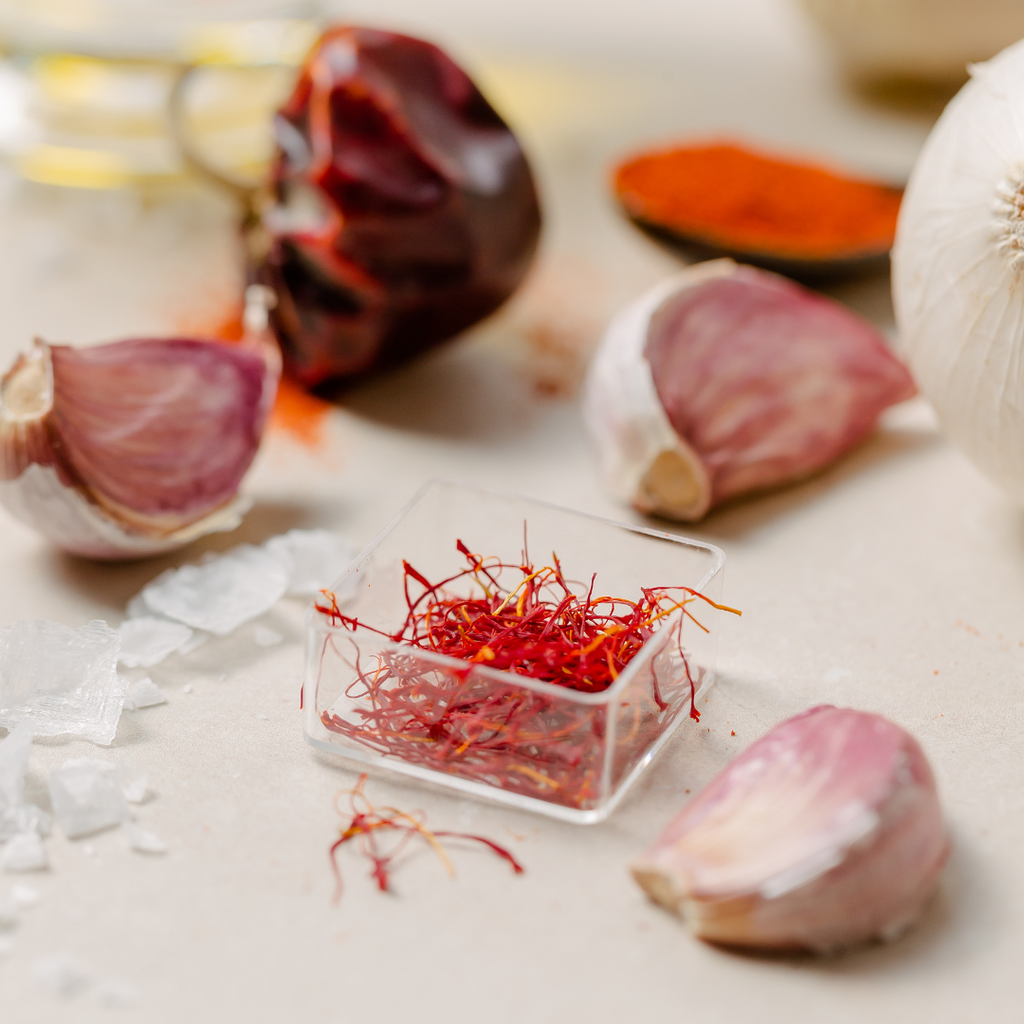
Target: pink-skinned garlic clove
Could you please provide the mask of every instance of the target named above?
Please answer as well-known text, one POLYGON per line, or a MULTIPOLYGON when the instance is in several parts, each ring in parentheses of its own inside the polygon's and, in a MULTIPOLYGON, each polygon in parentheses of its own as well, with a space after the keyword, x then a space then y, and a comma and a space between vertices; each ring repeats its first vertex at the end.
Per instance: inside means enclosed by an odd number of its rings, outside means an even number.
POLYGON ((738 757, 683 809, 643 857, 632 866, 632 874, 652 899, 682 916, 698 938, 721 944, 765 950, 830 952, 874 939, 892 940, 914 921, 937 885, 950 848, 933 775, 919 744, 905 731, 878 715, 819 705, 780 724, 738 757))
MULTIPOLYGON (((257 451, 276 392, 280 357, 258 334, 237 345, 185 338, 129 340, 80 349, 37 342, 32 351, 20 357, 0 383, 0 504, 66 551, 89 557, 112 559, 140 557, 176 548, 205 533, 236 528, 248 505, 237 490, 257 451)), ((246 323, 257 320, 250 301, 246 323)))
POLYGON ((652 289, 613 319, 592 364, 585 389, 585 416, 611 490, 643 511, 681 520, 698 520, 712 507, 735 496, 799 480, 830 464, 868 435, 884 408, 915 395, 914 382, 875 328, 833 300, 807 290, 782 277, 723 259, 693 266, 652 289))

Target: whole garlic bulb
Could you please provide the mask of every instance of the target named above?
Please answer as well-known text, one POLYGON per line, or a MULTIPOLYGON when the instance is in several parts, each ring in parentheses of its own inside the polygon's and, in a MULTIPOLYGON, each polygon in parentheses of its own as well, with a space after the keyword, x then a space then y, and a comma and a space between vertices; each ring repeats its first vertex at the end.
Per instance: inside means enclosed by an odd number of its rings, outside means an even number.
POLYGON ((722 259, 696 265, 656 286, 613 319, 590 368, 584 394, 584 411, 610 490, 639 509, 679 520, 698 520, 714 505, 738 495, 803 478, 833 461, 868 435, 883 409, 914 394, 914 383, 874 328, 841 305, 777 275, 722 259))
POLYGON ((236 498, 239 484, 255 455, 276 391, 278 364, 262 347, 232 346, 192 339, 143 339, 79 349, 36 342, 35 349, 19 358, 0 383, 0 504, 68 552, 103 559, 133 558, 170 550, 204 534, 236 527, 248 504, 236 498))
POLYGON ((895 937, 915 919, 936 886, 950 849, 933 775, 919 744, 907 732, 878 715, 821 705, 783 722, 739 756, 684 808, 646 854, 632 868, 635 878, 654 900, 681 914, 698 937, 725 944, 767 949, 829 951, 872 939, 895 937))
POLYGON ((929 137, 912 172, 900 214, 893 256, 893 299, 901 341, 919 385, 937 409, 944 432, 1016 500, 1024 503, 1024 121, 1024 40, 973 71, 973 77, 948 106, 929 137))

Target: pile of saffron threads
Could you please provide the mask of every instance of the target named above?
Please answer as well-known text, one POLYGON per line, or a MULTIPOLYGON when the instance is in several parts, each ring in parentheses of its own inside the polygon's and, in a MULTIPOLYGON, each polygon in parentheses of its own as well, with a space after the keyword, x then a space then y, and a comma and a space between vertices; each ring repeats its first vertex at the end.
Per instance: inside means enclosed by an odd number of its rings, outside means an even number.
POLYGON ((454 869, 439 839, 447 838, 468 840, 482 844, 510 863, 516 875, 525 871, 508 850, 488 839, 475 835, 445 831, 432 831, 426 828, 422 819, 422 812, 406 813, 390 807, 376 808, 367 798, 364 791, 367 776, 364 772, 353 789, 339 792, 335 798, 338 814, 347 819, 339 829, 339 837, 331 846, 329 852, 331 865, 335 880, 334 903, 340 902, 343 886, 342 879, 337 860, 337 852, 344 844, 358 839, 361 851, 372 863, 371 877, 376 881, 381 891, 389 891, 389 869, 413 836, 420 835, 437 854, 450 877, 454 877, 454 869), (398 832, 400 839, 388 852, 382 852, 378 839, 379 832, 386 831, 398 832), (338 803, 338 798, 349 796, 350 815, 346 815, 338 803))
POLYGON ((326 710, 320 717, 325 727, 384 754, 415 764, 572 807, 586 807, 596 800, 607 714, 603 706, 563 701, 474 670, 478 665, 590 694, 606 691, 649 639, 674 616, 672 653, 682 666, 675 678, 658 680, 658 663, 673 671, 670 657, 652 658, 650 693, 631 697, 629 718, 616 738, 620 768, 637 749, 642 752, 688 699, 690 718, 700 720, 695 701, 697 686, 680 639, 685 618, 707 631, 688 608, 695 602, 740 614, 685 586, 643 588, 639 601, 594 594, 596 575, 573 591, 555 554, 550 565, 535 569, 525 550, 519 564, 479 556, 458 540, 457 547, 468 567, 434 584, 404 561, 405 622, 391 635, 343 614, 330 591, 316 608, 333 623, 354 632, 368 630, 405 647, 404 651, 383 650, 366 657, 353 637, 355 679, 344 695, 353 702, 347 717, 326 710), (462 661, 464 668, 444 667, 418 656, 415 648, 462 661), (469 582, 472 594, 460 597, 454 589, 469 582), (502 581, 513 573, 514 586, 502 581))

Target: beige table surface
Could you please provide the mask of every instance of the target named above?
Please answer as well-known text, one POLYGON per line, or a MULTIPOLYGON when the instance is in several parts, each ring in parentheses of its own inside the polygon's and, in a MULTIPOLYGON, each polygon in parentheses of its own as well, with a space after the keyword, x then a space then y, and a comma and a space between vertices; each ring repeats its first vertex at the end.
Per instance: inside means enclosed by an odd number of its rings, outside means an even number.
MULTIPOLYGON (((893 411, 876 436, 834 469, 803 485, 720 511, 690 533, 727 551, 726 599, 745 611, 722 635, 719 678, 699 727, 682 729, 609 822, 585 829, 487 805, 393 779, 373 778, 371 796, 426 812, 435 827, 476 831, 511 846, 528 871, 519 879, 489 855, 457 850, 454 882, 426 851, 400 869, 392 896, 373 890, 363 860, 342 857, 348 887, 340 907, 331 906, 327 848, 337 828, 331 796, 355 777, 303 743, 297 705, 301 661, 300 604, 284 602, 261 621, 287 637, 276 649, 255 646, 252 626, 150 671, 168 694, 168 704, 124 715, 109 753, 77 740, 36 744, 28 790, 41 794, 47 772, 68 758, 98 753, 145 771, 159 794, 138 813, 171 847, 162 859, 130 852, 117 831, 70 843, 56 830, 47 842, 52 868, 31 878, 44 900, 26 913, 0 975, 0 1020, 7 1021, 529 1021, 1024 1021, 1019 979, 1024 947, 1022 728, 1024 724, 1024 516, 939 436, 923 401, 893 411), (916 929, 898 943, 828 960, 760 960, 705 947, 645 898, 624 869, 695 789, 775 722, 819 701, 880 711, 916 733, 936 768, 956 847, 939 894, 916 929), (34 985, 31 964, 58 949, 73 953, 98 976, 120 975, 139 990, 134 1009, 106 1009, 91 990, 65 1004, 34 985)), ((212 539, 172 559, 122 566, 90 565, 55 553, 28 529, 3 517, 0 529, 0 623, 39 617, 77 626, 96 616, 119 623, 127 599, 164 566, 296 526, 328 525, 366 542, 428 477, 459 476, 605 515, 639 521, 601 493, 573 391, 583 362, 610 310, 677 265, 617 217, 605 192, 610 157, 644 141, 724 131, 831 157, 897 179, 905 175, 928 128, 927 116, 875 108, 847 94, 798 18, 779 1, 631 5, 507 3, 487 10, 452 0, 434 6, 363 1, 350 9, 432 31, 464 59, 520 129, 542 181, 549 224, 543 254, 528 288, 493 321, 414 366, 353 391, 331 417, 326 443, 313 451, 281 432, 270 436, 248 485, 258 503, 235 538, 212 539)), ((65 195, 4 180, 0 221, 0 352, 4 363, 35 334, 82 343, 212 323, 230 303, 239 275, 228 203, 198 191, 154 202, 127 195, 65 195)), ((849 284, 835 293, 891 330, 886 281, 849 284)))

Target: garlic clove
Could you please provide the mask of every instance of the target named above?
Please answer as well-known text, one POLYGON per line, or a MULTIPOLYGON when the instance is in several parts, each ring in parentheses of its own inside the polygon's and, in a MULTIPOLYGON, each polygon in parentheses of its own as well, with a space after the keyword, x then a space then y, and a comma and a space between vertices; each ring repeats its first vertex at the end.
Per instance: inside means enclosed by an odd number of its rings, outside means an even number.
POLYGON ((235 528, 249 504, 236 496, 240 481, 254 458, 275 395, 279 362, 257 337, 237 347, 193 339, 139 339, 80 349, 37 342, 33 351, 20 357, 0 384, 0 501, 11 513, 72 553, 101 558, 131 558, 171 550, 205 533, 235 528))
POLYGON ((683 917, 699 938, 718 943, 760 949, 830 951, 876 938, 893 939, 915 919, 936 886, 949 849, 934 778, 923 752, 912 736, 879 715, 820 705, 782 723, 740 755, 685 807, 631 871, 652 898, 683 917))
POLYGON ((738 495, 801 479, 829 464, 866 437, 885 408, 915 394, 914 382, 875 329, 834 301, 808 291, 781 277, 724 259, 699 264, 656 286, 617 316, 610 325, 590 369, 585 390, 585 416, 600 453, 605 476, 612 491, 641 510, 681 520, 699 520, 711 507, 738 495))

